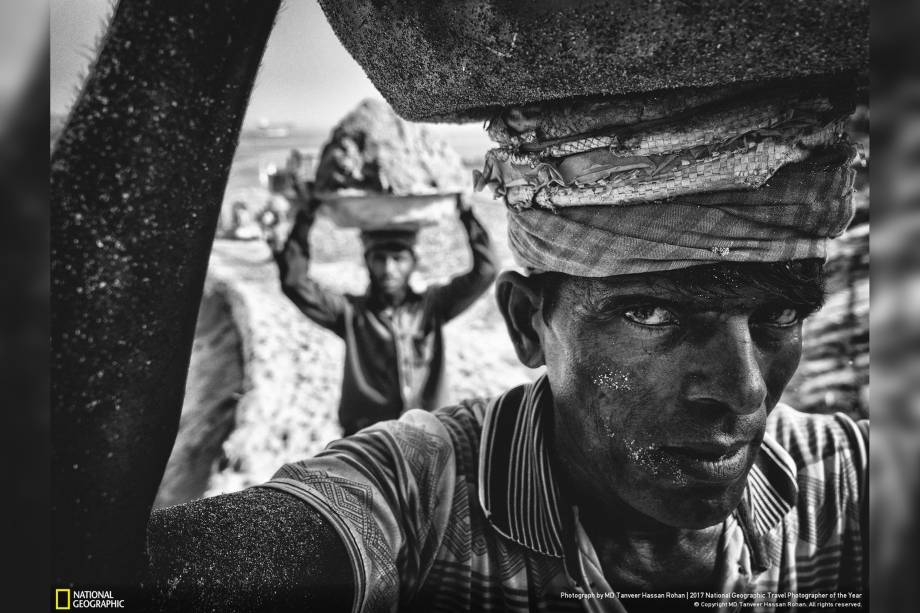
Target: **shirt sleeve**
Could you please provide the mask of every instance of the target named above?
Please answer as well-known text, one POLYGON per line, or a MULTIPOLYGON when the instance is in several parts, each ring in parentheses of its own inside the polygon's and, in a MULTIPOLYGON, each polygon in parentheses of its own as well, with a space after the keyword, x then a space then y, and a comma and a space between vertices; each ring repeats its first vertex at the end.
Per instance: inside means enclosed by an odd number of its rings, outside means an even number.
POLYGON ((431 292, 434 308, 444 322, 448 321, 461 313, 474 303, 489 287, 496 277, 498 264, 487 232, 472 212, 468 210, 461 213, 460 219, 467 233, 472 256, 472 266, 469 272, 453 277, 447 284, 432 288, 431 292))
POLYGON ((313 221, 311 216, 301 211, 298 215, 293 231, 283 250, 274 254, 279 270, 282 291, 304 314, 317 324, 326 328, 343 338, 345 333, 345 319, 349 304, 347 298, 343 295, 323 287, 309 276, 310 258, 310 251, 307 237, 313 221))
POLYGON ((352 610, 358 612, 396 611, 408 606, 429 571, 448 525, 456 476, 454 453, 448 432, 437 418, 424 411, 412 410, 398 420, 379 423, 352 436, 335 442, 314 458, 285 465, 263 487, 276 488, 297 496, 319 512, 335 529, 347 549, 354 578, 355 598, 352 610))

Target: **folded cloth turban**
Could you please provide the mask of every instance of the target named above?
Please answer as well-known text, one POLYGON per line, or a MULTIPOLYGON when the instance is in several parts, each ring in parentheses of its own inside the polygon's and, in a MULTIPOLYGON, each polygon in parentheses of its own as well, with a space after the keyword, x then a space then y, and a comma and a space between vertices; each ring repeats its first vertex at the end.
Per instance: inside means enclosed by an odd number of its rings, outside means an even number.
POLYGON ((720 262, 773 261, 825 257, 826 240, 843 232, 851 219, 855 148, 844 135, 845 120, 852 108, 852 96, 839 84, 818 83, 805 87, 763 89, 713 88, 507 109, 490 123, 489 134, 501 146, 487 153, 484 170, 475 176, 478 190, 488 185, 509 207, 509 244, 518 263, 529 269, 592 277, 670 270, 720 262))

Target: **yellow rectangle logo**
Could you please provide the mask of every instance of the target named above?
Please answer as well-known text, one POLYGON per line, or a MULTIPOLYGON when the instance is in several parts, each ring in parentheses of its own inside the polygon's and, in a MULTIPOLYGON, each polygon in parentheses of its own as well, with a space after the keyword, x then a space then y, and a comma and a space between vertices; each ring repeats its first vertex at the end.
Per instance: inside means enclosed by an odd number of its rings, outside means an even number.
POLYGON ((71 610, 71 588, 60 588, 55 590, 55 610, 71 610))

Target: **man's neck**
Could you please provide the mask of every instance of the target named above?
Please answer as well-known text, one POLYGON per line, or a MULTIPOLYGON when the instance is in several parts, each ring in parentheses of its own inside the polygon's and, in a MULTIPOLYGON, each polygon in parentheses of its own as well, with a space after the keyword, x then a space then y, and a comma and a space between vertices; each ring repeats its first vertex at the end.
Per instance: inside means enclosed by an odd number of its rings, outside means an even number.
POLYGON ((594 548, 608 582, 618 591, 688 588, 716 588, 715 580, 719 541, 723 527, 719 525, 697 530, 671 527, 649 520, 630 524, 629 513, 613 513, 599 509, 595 512, 580 512, 580 521, 594 548))
POLYGON ((605 576, 613 588, 620 591, 636 590, 691 588, 714 588, 719 540, 723 529, 721 524, 701 529, 679 528, 664 524, 636 510, 609 492, 597 489, 597 484, 567 461, 565 451, 557 454, 556 469, 566 490, 564 497, 579 508, 579 519, 596 552, 605 576))
POLYGON ((395 308, 401 306, 407 301, 409 294, 408 288, 394 292, 385 292, 376 290, 372 287, 370 292, 371 299, 373 303, 381 308, 395 308))

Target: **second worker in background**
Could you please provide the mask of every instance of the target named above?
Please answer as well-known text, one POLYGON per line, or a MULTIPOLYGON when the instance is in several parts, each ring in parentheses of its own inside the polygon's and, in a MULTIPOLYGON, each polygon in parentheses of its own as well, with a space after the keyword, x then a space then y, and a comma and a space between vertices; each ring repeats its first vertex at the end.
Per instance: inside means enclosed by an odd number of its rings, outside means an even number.
POLYGON ((361 235, 370 283, 364 295, 342 294, 321 286, 309 274, 310 258, 309 233, 315 217, 316 204, 313 200, 299 211, 290 236, 281 252, 275 253, 283 292, 310 319, 338 335, 346 342, 345 364, 338 418, 346 436, 379 421, 393 419, 410 409, 432 410, 446 404, 445 359, 442 326, 468 308, 489 288, 497 273, 497 262, 487 233, 462 197, 457 196, 457 209, 472 251, 472 267, 468 272, 453 277, 445 284, 431 286, 421 293, 414 292, 408 282, 419 261, 416 251, 417 230, 364 231, 361 235))

